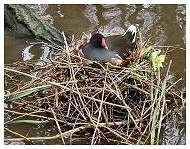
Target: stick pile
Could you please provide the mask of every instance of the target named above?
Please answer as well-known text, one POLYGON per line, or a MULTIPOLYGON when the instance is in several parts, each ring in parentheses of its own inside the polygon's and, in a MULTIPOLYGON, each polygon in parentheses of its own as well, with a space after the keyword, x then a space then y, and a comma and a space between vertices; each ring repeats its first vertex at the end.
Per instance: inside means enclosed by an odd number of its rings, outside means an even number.
MULTIPOLYGON (((39 86, 47 85, 45 89, 41 89, 37 92, 33 93, 29 96, 23 97, 22 100, 12 101, 7 101, 7 103, 16 105, 17 109, 4 108, 6 113, 15 113, 15 117, 5 122, 5 126, 13 121, 21 119, 25 117, 29 119, 34 118, 40 120, 45 126, 52 121, 57 129, 57 134, 52 136, 44 136, 40 137, 32 136, 26 136, 10 130, 6 126, 5 130, 17 136, 16 138, 6 139, 4 141, 33 141, 58 139, 61 140, 61 144, 72 144, 75 139, 85 139, 87 144, 150 144, 153 116, 154 110, 159 101, 160 106, 158 116, 159 117, 156 126, 156 130, 160 131, 161 126, 163 122, 172 112, 168 105, 173 101, 180 101, 180 104, 184 103, 183 98, 171 89, 163 94, 160 87, 161 81, 159 74, 151 80, 151 69, 149 63, 145 60, 132 63, 125 67, 114 66, 110 64, 103 64, 98 62, 94 62, 86 60, 78 48, 82 41, 74 41, 69 45, 67 44, 63 47, 52 44, 45 44, 54 51, 50 60, 43 66, 37 67, 35 62, 28 62, 11 65, 7 65, 5 69, 5 85, 7 93, 14 91, 18 91, 39 86), (19 84, 19 87, 10 85, 13 79, 19 84), (24 76, 31 79, 24 82, 19 79, 24 76), (151 97, 151 85, 155 91, 151 97), (150 99, 153 95, 154 99, 150 99), (36 74, 35 76, 31 74, 36 74)), ((158 141, 160 137, 158 132, 158 141)))

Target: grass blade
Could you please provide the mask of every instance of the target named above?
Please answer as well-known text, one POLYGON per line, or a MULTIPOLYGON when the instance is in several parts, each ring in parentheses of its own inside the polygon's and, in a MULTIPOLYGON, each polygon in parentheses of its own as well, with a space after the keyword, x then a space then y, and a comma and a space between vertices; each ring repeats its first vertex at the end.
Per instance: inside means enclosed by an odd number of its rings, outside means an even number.
POLYGON ((16 120, 11 122, 9 123, 11 124, 38 124, 47 123, 48 121, 49 120, 44 121, 32 120, 16 120))
POLYGON ((12 93, 8 95, 5 95, 6 99, 9 100, 14 101, 22 98, 23 97, 27 96, 42 89, 44 89, 51 86, 52 85, 42 85, 44 86, 40 86, 28 89, 17 92, 12 93))

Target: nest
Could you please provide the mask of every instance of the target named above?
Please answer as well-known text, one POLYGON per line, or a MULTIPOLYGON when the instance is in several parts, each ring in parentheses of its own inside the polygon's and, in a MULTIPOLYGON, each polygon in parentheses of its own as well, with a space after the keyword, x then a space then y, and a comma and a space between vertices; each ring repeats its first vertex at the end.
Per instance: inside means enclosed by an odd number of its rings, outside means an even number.
MULTIPOLYGON (((32 136, 24 137, 20 136, 15 138, 5 139, 10 141, 19 140, 24 140, 27 142, 35 141, 44 140, 52 140, 56 139, 60 141, 60 144, 73 144, 75 139, 86 139, 87 144, 149 144, 153 138, 158 144, 161 138, 160 131, 165 121, 173 113, 171 104, 184 105, 184 100, 180 92, 178 92, 172 87, 164 93, 160 87, 163 82, 158 72, 153 74, 150 64, 147 60, 138 60, 124 67, 115 66, 109 63, 102 63, 86 60, 78 48, 82 41, 78 40, 61 47, 52 43, 50 44, 44 43, 54 51, 49 61, 45 62, 43 66, 36 66, 36 61, 31 61, 10 65, 6 65, 5 72, 6 93, 7 103, 16 105, 17 108, 12 110, 5 108, 5 112, 17 114, 10 120, 5 122, 5 126, 13 121, 23 119, 27 116, 27 119, 37 120, 42 122, 46 121, 45 126, 49 123, 53 123, 56 130, 56 134, 50 137, 46 136, 36 137, 32 136), (8 97, 14 93, 18 93, 24 90, 34 88, 41 86, 38 90, 28 95, 16 100, 12 100, 8 97), (20 78, 24 76, 29 78, 22 82, 20 78), (153 131, 157 132, 154 137, 153 131), (18 84, 14 86, 10 84, 18 84), (154 110, 158 108, 158 112, 154 110), (36 74, 35 76, 31 74, 36 74)), ((180 118, 179 114, 174 112, 175 116, 180 118)))

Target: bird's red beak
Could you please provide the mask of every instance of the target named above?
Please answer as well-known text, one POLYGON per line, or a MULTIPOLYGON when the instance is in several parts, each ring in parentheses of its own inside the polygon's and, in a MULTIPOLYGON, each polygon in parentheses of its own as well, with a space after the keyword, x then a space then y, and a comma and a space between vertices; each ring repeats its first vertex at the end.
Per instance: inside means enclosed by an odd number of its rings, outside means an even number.
POLYGON ((103 48, 109 49, 108 48, 108 47, 106 43, 106 40, 103 36, 102 40, 102 44, 101 44, 103 48))

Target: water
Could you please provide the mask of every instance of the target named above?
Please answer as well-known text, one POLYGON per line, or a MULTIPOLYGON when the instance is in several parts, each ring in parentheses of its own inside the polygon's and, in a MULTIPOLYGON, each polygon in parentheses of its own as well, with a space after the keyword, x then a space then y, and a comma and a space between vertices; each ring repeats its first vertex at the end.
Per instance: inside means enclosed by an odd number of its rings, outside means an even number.
MULTIPOLYGON (((76 38, 80 37, 81 33, 84 32, 89 33, 98 29, 100 31, 105 33, 110 32, 115 32, 124 33, 128 26, 132 24, 136 25, 141 33, 143 38, 146 39, 150 38, 150 42, 154 45, 159 46, 168 46, 181 47, 179 48, 170 48, 169 51, 170 51, 167 55, 167 59, 166 66, 171 59, 172 61, 172 65, 171 70, 172 74, 176 76, 176 80, 182 78, 183 80, 177 84, 178 88, 185 90, 186 74, 186 50, 186 5, 119 5, 115 5, 108 4, 110 5, 46 5, 43 10, 48 16, 49 22, 55 26, 58 29, 65 32, 70 35, 74 34, 76 38)), ((32 59, 43 60, 49 56, 50 52, 48 48, 32 45, 32 47, 30 43, 32 39, 21 38, 17 38, 12 35, 9 31, 5 31, 5 63, 12 63, 18 61, 23 61, 32 59)))

